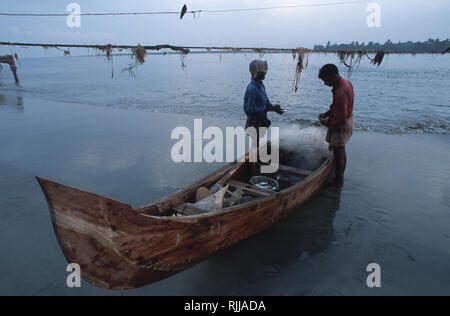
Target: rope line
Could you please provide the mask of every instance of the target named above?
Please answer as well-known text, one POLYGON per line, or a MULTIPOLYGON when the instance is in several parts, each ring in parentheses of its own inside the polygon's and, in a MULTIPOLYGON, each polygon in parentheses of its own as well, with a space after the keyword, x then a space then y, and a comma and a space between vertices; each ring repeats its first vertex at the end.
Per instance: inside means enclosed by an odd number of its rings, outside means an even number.
MULTIPOLYGON (((6 13, 0 12, 0 16, 27 17, 53 17, 76 16, 126 16, 149 15, 179 15, 181 11, 157 11, 153 12, 118 12, 96 13, 22 13, 6 13)), ((368 2, 370 0, 357 0, 355 1, 329 2, 325 3, 307 4, 296 5, 274 6, 267 7, 247 8, 228 9, 218 10, 191 10, 186 12, 186 14, 213 13, 247 12, 258 11, 263 11, 283 9, 292 9, 308 7, 316 7, 335 6, 356 4, 368 2)))
POLYGON ((357 4, 367 2, 370 0, 358 0, 356 1, 333 2, 326 3, 312 4, 295 5, 275 6, 268 7, 252 8, 237 9, 215 10, 201 10, 201 12, 212 13, 219 13, 234 12, 257 11, 273 10, 282 9, 291 9, 307 7, 314 7, 335 6, 342 5, 357 4))
MULTIPOLYGON (((12 16, 35 17, 53 17, 74 16, 110 16, 133 15, 165 15, 174 14, 179 15, 180 13, 179 11, 175 12, 175 11, 164 11, 162 12, 128 12, 106 13, 79 13, 81 14, 73 13, 0 13, 0 16, 12 16)), ((192 13, 197 13, 200 11, 189 11, 185 13, 194 14, 192 13)))
MULTIPOLYGON (((220 51, 224 52, 229 51, 233 53, 244 52, 269 53, 273 52, 288 53, 296 52, 299 48, 276 48, 254 47, 242 47, 220 46, 176 46, 168 44, 164 44, 160 45, 151 45, 141 46, 146 50, 153 50, 158 51, 164 49, 169 49, 175 51, 179 51, 183 53, 189 53, 190 50, 205 50, 206 52, 213 51, 220 51)), ((10 42, 0 42, 0 46, 11 46, 32 47, 54 48, 58 47, 63 48, 80 48, 103 49, 135 49, 137 45, 115 45, 107 44, 103 45, 93 44, 67 44, 45 43, 32 43, 10 42)), ((352 50, 324 49, 310 49, 304 48, 305 53, 334 53, 345 52, 349 53, 354 52, 359 52, 375 54, 381 51, 387 54, 441 54, 449 52, 450 47, 446 52, 436 50, 422 51, 412 51, 366 50, 356 49, 352 50)))

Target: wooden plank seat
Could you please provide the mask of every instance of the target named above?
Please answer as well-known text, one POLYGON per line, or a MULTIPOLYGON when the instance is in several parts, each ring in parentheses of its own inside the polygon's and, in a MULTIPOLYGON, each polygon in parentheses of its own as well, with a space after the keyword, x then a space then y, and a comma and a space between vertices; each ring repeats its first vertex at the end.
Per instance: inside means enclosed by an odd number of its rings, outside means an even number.
POLYGON ((245 164, 243 163, 237 163, 235 167, 230 170, 223 178, 218 181, 218 184, 223 187, 225 184, 226 183, 239 172, 241 171, 245 164))
POLYGON ((278 170, 281 174, 282 173, 288 174, 300 177, 305 178, 313 174, 313 172, 308 170, 302 169, 297 168, 284 165, 280 165, 278 170))
POLYGON ((255 186, 231 179, 232 180, 227 181, 227 184, 234 187, 242 189, 245 192, 252 195, 259 196, 270 196, 276 193, 273 191, 261 188, 255 186))

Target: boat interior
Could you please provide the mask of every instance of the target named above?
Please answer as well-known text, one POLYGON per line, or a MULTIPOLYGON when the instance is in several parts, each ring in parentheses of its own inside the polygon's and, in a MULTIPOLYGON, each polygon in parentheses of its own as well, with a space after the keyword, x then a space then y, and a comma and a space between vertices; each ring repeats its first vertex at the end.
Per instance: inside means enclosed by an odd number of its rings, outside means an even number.
POLYGON ((248 161, 234 164, 224 172, 211 176, 200 184, 189 187, 173 195, 153 204, 137 209, 138 212, 148 215, 157 216, 192 216, 204 214, 222 210, 239 205, 247 203, 273 195, 303 181, 309 176, 327 160, 328 156, 321 154, 315 157, 312 165, 310 156, 308 159, 308 169, 301 168, 305 157, 300 157, 298 153, 291 152, 280 148, 280 164, 277 172, 270 174, 260 172, 261 163, 256 163, 248 161), (255 178, 260 183, 255 183, 255 178))

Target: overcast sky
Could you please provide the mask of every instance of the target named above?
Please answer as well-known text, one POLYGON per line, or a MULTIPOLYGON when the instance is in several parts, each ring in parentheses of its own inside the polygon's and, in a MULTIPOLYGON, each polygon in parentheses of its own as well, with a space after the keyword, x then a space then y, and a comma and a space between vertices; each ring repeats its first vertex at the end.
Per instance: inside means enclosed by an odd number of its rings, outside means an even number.
MULTIPOLYGON (((325 7, 311 7, 252 12, 204 13, 194 19, 193 15, 187 15, 181 22, 178 16, 172 15, 148 16, 81 17, 81 28, 68 28, 65 17, 0 17, 0 41, 48 43, 128 44, 134 45, 139 42, 145 45, 168 44, 191 46, 222 46, 306 47, 311 48, 315 44, 324 44, 328 41, 334 42, 369 41, 383 42, 389 39, 393 41, 422 41, 431 38, 450 38, 450 0, 381 0, 364 3, 325 7), (368 28, 366 21, 369 14, 366 9, 370 2, 378 3, 381 8, 381 28, 368 28)), ((350 0, 192 0, 188 1, 168 0, 79 0, 75 1, 55 0, 16 0, 0 2, 0 11, 10 13, 66 13, 66 6, 73 1, 79 4, 83 13, 104 12, 177 11, 186 3, 190 10, 202 9, 207 10, 264 7, 270 6, 338 2, 350 0)), ((30 50, 21 53, 27 55, 40 54, 40 50, 30 50)), ((0 53, 7 52, 10 48, 0 48, 0 53)))

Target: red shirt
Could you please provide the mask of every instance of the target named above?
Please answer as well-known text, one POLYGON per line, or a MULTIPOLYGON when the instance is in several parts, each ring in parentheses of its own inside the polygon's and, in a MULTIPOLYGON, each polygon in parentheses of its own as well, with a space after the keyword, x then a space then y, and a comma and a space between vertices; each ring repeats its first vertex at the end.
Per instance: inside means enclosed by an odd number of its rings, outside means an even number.
POLYGON ((328 128, 333 129, 337 128, 345 124, 345 122, 353 116, 354 92, 352 83, 350 81, 343 78, 340 78, 336 84, 334 85, 332 90, 333 94, 333 102, 330 107, 330 111, 326 112, 329 114, 329 119, 326 125, 328 128))

